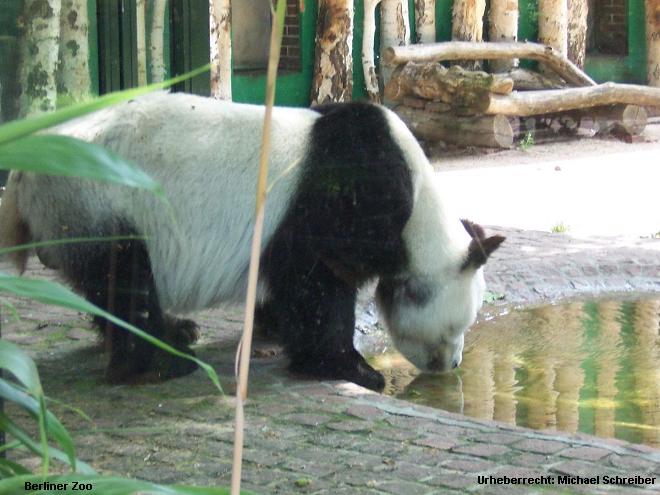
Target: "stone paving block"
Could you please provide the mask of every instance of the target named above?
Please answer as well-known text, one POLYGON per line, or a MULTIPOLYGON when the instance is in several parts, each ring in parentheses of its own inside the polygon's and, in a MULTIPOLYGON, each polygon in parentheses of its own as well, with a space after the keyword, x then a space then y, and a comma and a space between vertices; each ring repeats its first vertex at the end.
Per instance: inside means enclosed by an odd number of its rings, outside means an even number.
POLYGON ((335 430, 347 432, 368 432, 372 431, 375 427, 374 423, 370 421, 358 420, 344 420, 340 421, 335 421, 330 423, 326 423, 325 426, 330 429, 335 430))
MULTIPOLYGON (((338 475, 341 482, 352 486, 367 488, 377 488, 378 483, 388 478, 384 477, 382 472, 367 471, 352 469, 338 475)), ((390 478, 388 479, 391 481, 394 479, 390 478)))
POLYGON ((559 455, 562 457, 566 457, 588 461, 595 461, 603 458, 611 454, 610 450, 594 447, 576 447, 563 450, 559 455))
POLYGON ((598 464, 575 460, 565 461, 554 464, 550 467, 551 471, 564 475, 587 477, 593 477, 598 475, 619 476, 628 476, 628 474, 620 470, 603 466, 598 464))
POLYGON ((505 446, 488 444, 475 444, 471 445, 467 445, 458 447, 452 449, 452 452, 474 456, 490 458, 500 456, 510 452, 509 448, 505 446))
POLYGON ((325 424, 333 420, 333 417, 329 415, 310 413, 294 413, 282 417, 286 422, 293 423, 301 424, 301 425, 317 427, 317 426, 325 424))
POLYGON ((342 453, 341 456, 346 463, 349 469, 357 469, 365 471, 380 471, 390 469, 385 467, 387 463, 392 464, 394 461, 389 457, 361 453, 351 452, 346 454, 342 453))
POLYGON ((297 473, 315 478, 321 478, 336 472, 341 469, 342 465, 330 462, 321 463, 294 458, 288 456, 281 464, 281 467, 297 473))
POLYGON ((513 435, 510 433, 482 433, 476 435, 470 436, 468 439, 472 441, 478 442, 498 444, 503 445, 509 445, 516 442, 521 439, 517 436, 513 435))
POLYGON ((351 405, 345 410, 345 414, 356 417, 360 419, 367 420, 377 420, 381 419, 385 417, 385 413, 379 409, 375 407, 371 406, 358 404, 359 405, 351 405))
POLYGON ((398 462, 394 461, 394 469, 390 471, 390 474, 396 477, 404 480, 424 482, 427 479, 432 477, 436 471, 432 468, 426 466, 413 464, 406 462, 398 462))
POLYGON ((427 436, 421 439, 415 440, 414 443, 421 446, 429 447, 440 450, 447 450, 451 449, 460 443, 459 440, 437 435, 433 435, 431 436, 427 436))
POLYGON ((511 445, 511 447, 520 450, 544 454, 554 454, 568 447, 568 445, 564 443, 553 440, 542 439, 538 438, 530 438, 511 445))
POLYGON ((370 434, 368 441, 356 445, 356 449, 361 452, 373 454, 377 454, 390 457, 395 456, 406 448, 405 444, 401 442, 388 442, 374 437, 370 434))
POLYGON ((403 430, 392 428, 378 428, 372 432, 376 436, 381 437, 385 439, 394 441, 394 440, 403 442, 406 441, 410 441, 419 438, 423 434, 414 430, 403 430))
MULTIPOLYGON (((478 489, 475 493, 486 495, 536 495, 552 493, 558 493, 546 490, 548 489, 535 488, 527 485, 479 485, 478 489)), ((569 495, 570 493, 564 492, 564 495, 569 495)))
POLYGON ((508 456, 507 460, 509 464, 532 467, 548 464, 551 457, 547 455, 527 452, 519 452, 514 455, 508 456))
POLYGON ((646 473, 654 468, 660 468, 660 463, 655 463, 646 459, 629 455, 610 454, 612 455, 608 458, 610 465, 616 468, 624 470, 632 470, 646 473))
POLYGON ((387 493, 395 495, 426 495, 432 490, 427 486, 421 484, 399 480, 394 480, 376 484, 378 489, 387 493))
POLYGON ((426 465, 429 466, 436 466, 442 462, 455 457, 456 456, 447 451, 441 451, 434 449, 424 447, 408 446, 404 452, 397 454, 396 460, 400 462, 407 462, 426 465))
POLYGON ((442 468, 458 471, 469 473, 475 473, 495 469, 499 464, 490 461, 479 459, 452 458, 442 464, 442 468))
POLYGON ((477 485, 477 475, 472 473, 466 474, 462 474, 446 472, 442 472, 425 481, 425 484, 436 486, 440 486, 452 488, 454 489, 465 490, 473 486, 477 485))

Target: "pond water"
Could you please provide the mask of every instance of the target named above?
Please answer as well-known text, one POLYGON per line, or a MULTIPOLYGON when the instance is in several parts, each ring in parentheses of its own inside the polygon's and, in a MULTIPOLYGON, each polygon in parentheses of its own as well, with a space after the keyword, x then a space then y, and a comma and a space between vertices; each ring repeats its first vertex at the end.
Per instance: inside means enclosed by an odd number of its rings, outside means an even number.
POLYGON ((649 298, 632 301, 594 301, 547 306, 513 312, 479 323, 467 334, 463 362, 459 370, 445 375, 422 375, 400 355, 387 353, 372 358, 371 363, 386 375, 388 382, 386 392, 406 400, 474 417, 539 429, 553 429, 569 432, 577 431, 608 438, 613 437, 660 448, 660 299, 649 298))

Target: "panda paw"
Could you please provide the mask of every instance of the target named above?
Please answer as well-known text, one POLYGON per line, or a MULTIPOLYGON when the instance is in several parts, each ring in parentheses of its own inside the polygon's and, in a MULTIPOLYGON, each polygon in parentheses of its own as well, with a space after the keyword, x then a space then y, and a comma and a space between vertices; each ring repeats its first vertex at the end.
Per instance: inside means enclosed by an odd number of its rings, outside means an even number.
MULTIPOLYGON (((188 359, 181 358, 164 351, 156 349, 151 357, 148 368, 146 369, 134 360, 122 358, 111 358, 105 373, 105 381, 111 384, 124 384, 133 385, 149 383, 156 383, 187 375, 197 370, 198 366, 196 363, 188 359)), ((189 347, 174 345, 181 351, 194 356, 194 352, 189 347)))
POLYGON ((384 389, 385 384, 385 380, 382 374, 372 368, 357 351, 353 350, 352 352, 331 357, 320 357, 292 360, 290 370, 295 373, 316 378, 332 380, 346 380, 369 389, 380 392, 384 389))
POLYGON ((176 347, 181 346, 187 346, 196 342, 200 336, 199 327, 193 320, 173 317, 174 316, 165 315, 165 330, 166 340, 173 343, 176 347))

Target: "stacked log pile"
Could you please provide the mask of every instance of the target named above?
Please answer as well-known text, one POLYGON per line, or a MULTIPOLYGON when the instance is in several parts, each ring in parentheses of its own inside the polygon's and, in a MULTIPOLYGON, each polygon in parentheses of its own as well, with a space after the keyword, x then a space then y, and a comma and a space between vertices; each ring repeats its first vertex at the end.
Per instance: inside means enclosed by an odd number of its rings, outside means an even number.
POLYGON ((442 141, 464 146, 512 147, 518 129, 529 127, 520 125, 519 118, 525 118, 527 122, 553 119, 566 129, 574 130, 585 120, 594 132, 614 132, 628 136, 640 135, 646 126, 647 114, 643 106, 660 106, 660 89, 641 86, 609 83, 597 84, 567 59, 559 55, 551 48, 531 43, 492 43, 448 42, 441 43, 388 48, 384 60, 396 67, 384 90, 384 97, 419 138, 429 141, 442 141), (457 65, 447 68, 438 62, 473 58, 499 59, 512 56, 534 59, 553 70, 542 73, 516 68, 504 73, 490 74, 482 71, 466 70, 457 65))

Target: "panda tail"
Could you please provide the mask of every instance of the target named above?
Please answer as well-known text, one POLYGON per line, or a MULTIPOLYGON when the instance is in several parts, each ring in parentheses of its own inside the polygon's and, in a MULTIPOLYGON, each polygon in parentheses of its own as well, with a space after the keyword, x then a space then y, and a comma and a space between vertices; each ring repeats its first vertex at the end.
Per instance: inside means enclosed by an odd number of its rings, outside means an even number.
POLYGON ((32 238, 28 225, 21 215, 18 206, 19 184, 22 176, 22 172, 12 171, 9 176, 5 191, 0 200, 0 258, 6 258, 14 264, 21 275, 25 270, 30 249, 22 249, 9 252, 3 254, 3 250, 13 248, 31 242, 32 238))

